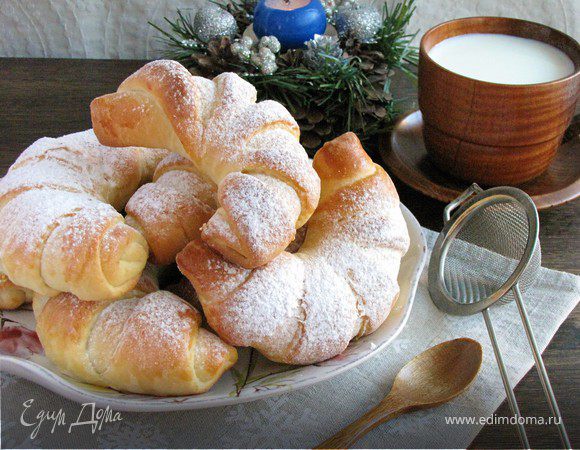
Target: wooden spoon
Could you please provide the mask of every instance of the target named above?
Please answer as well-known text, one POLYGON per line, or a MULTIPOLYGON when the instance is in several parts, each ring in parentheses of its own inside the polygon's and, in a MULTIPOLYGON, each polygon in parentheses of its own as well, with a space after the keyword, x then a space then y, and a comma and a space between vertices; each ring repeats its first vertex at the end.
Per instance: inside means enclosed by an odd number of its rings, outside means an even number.
POLYGON ((475 378, 480 368, 482 361, 482 347, 478 342, 467 338, 461 338, 444 342, 429 349, 418 355, 403 367, 396 377, 391 391, 379 404, 356 421, 339 432, 316 448, 347 448, 369 432, 378 425, 406 413, 438 406, 451 400, 463 392, 475 378))

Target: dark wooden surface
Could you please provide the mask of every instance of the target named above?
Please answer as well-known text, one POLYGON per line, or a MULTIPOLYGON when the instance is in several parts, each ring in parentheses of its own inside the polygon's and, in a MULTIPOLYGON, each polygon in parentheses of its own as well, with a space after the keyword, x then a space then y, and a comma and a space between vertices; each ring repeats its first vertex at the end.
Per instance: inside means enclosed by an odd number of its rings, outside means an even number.
MULTIPOLYGON (((0 176, 4 173, 20 152, 39 137, 61 135, 90 127, 89 102, 96 96, 113 91, 124 78, 142 65, 143 61, 109 61, 87 60, 0 59, 0 176)), ((580 447, 580 424, 577 401, 580 382, 580 354, 579 345, 580 308, 576 308, 560 329, 543 355, 574 446, 580 447)), ((540 213, 543 266, 580 274, 580 201, 575 201, 540 213)), ((441 229, 443 204, 428 198, 396 182, 402 200, 424 226, 437 230, 441 229)), ((548 417, 549 411, 542 394, 540 383, 535 371, 531 370, 515 389, 524 415, 548 417)), ((519 445, 516 433, 511 426, 485 426, 473 443, 473 447, 513 448, 519 445)), ((556 448, 559 444, 556 428, 543 426, 529 426, 528 431, 532 447, 556 448)), ((413 86, 401 86, 399 94, 415 95, 413 86)), ((506 402, 495 412, 500 416, 510 416, 506 402)))
MULTIPOLYGON (((404 117, 393 127, 392 136, 386 136, 381 141, 383 161, 391 173, 406 184, 429 197, 448 203, 460 196, 471 183, 458 180, 441 171, 429 157, 423 136, 424 122, 420 111, 414 110, 404 117)), ((580 115, 577 114, 568 130, 565 142, 559 147, 555 157, 546 171, 534 179, 522 184, 517 186, 531 196, 538 209, 545 209, 566 203, 580 196, 580 115)))

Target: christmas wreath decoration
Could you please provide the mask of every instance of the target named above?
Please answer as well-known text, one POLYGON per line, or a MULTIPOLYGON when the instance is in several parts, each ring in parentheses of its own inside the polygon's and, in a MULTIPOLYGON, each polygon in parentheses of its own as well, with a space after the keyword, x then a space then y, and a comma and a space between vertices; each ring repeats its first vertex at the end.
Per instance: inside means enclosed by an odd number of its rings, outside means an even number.
POLYGON ((160 38, 166 47, 166 56, 181 62, 195 74, 212 77, 226 71, 235 72, 256 87, 260 99, 272 99, 284 104, 297 120, 301 129, 301 142, 311 154, 324 142, 348 131, 354 131, 365 139, 387 130, 395 119, 397 102, 391 91, 391 78, 397 69, 413 76, 412 66, 416 65, 418 57, 417 50, 411 43, 415 35, 405 31, 415 9, 414 0, 403 0, 392 7, 383 6, 382 13, 371 6, 359 5, 353 0, 323 1, 329 23, 336 29, 336 35, 316 35, 300 49, 283 49, 275 36, 264 36, 259 39, 249 37, 244 31, 253 23, 256 0, 230 0, 225 4, 209 2, 194 14, 186 10, 178 10, 176 19, 165 18, 169 29, 150 23, 161 33, 160 38))

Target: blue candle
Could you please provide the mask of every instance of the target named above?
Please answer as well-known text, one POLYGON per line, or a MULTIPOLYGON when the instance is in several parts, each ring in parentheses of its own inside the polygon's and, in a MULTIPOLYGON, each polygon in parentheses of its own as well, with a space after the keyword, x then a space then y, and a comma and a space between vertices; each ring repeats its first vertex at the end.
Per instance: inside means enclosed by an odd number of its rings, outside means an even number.
POLYGON ((305 42, 313 38, 315 34, 324 34, 326 27, 326 16, 324 8, 319 0, 260 0, 255 8, 253 28, 258 37, 273 35, 277 37, 284 48, 298 48, 303 47, 305 42))

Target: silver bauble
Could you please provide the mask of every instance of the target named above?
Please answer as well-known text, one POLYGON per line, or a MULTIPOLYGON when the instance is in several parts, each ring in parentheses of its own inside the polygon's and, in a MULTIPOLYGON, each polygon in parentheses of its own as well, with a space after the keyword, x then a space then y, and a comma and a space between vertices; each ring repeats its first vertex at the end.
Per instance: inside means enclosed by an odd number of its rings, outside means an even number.
POLYGON ((336 16, 336 29, 341 37, 348 35, 356 39, 366 43, 372 41, 382 24, 382 18, 380 13, 375 8, 368 6, 364 6, 354 7, 346 6, 340 8, 336 16))
POLYGON ((198 39, 205 43, 209 42, 212 38, 225 37, 233 38, 238 30, 236 21, 232 14, 225 10, 215 5, 210 5, 199 9, 194 17, 193 28, 198 39))

